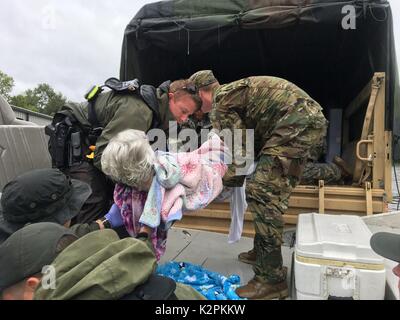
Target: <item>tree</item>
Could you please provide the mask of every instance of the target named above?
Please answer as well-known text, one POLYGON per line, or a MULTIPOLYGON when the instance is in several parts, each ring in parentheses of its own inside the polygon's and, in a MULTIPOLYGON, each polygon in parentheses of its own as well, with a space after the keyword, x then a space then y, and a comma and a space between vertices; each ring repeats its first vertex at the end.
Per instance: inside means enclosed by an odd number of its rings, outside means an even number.
POLYGON ((6 74, 4 73, 0 70, 0 94, 5 97, 6 101, 10 101, 11 96, 10 95, 14 86, 14 79, 6 74))
POLYGON ((38 85, 32 92, 34 99, 37 99, 37 107, 41 112, 49 115, 53 115, 59 110, 61 106, 65 104, 67 99, 59 92, 55 92, 55 90, 49 85, 44 83, 38 85))
POLYGON ((11 103, 16 106, 38 112, 50 115, 54 115, 60 108, 60 107, 66 103, 66 98, 60 93, 55 91, 49 84, 44 83, 39 85, 35 88, 26 90, 23 94, 11 98, 11 103))
POLYGON ((38 108, 37 107, 37 99, 34 98, 32 94, 32 90, 28 90, 24 93, 16 96, 11 97, 10 102, 13 105, 21 108, 30 110, 36 112, 40 112, 38 108))

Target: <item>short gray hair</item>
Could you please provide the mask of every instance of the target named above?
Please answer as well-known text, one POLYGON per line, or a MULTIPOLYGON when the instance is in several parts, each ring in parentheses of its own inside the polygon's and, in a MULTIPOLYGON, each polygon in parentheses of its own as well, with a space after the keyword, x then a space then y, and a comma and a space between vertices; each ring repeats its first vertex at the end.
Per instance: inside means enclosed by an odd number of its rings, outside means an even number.
POLYGON ((154 174, 153 167, 155 159, 155 154, 151 147, 146 135, 143 131, 135 130, 127 130, 120 133, 111 139, 103 153, 101 159, 101 164, 103 172, 115 181, 136 188, 142 191, 144 187, 154 174))

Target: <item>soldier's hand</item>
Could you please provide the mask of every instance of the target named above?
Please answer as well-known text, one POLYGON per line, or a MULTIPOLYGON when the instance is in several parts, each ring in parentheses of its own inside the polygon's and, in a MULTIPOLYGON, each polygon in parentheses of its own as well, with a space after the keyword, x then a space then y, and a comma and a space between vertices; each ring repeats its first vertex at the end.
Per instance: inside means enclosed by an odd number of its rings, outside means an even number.
POLYGON ((233 166, 229 166, 227 171, 222 180, 224 186, 229 187, 242 187, 244 183, 246 176, 239 176, 235 174, 235 169, 233 166))

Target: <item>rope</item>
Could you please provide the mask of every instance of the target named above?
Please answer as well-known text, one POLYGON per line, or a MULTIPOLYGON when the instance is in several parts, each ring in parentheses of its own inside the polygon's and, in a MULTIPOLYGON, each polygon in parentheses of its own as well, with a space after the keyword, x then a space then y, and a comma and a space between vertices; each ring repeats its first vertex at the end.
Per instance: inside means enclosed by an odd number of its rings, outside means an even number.
POLYGON ((372 5, 369 5, 369 10, 372 17, 375 21, 380 22, 386 21, 388 17, 388 14, 386 8, 383 8, 384 14, 385 12, 385 17, 382 19, 378 19, 373 12, 372 7, 372 5))

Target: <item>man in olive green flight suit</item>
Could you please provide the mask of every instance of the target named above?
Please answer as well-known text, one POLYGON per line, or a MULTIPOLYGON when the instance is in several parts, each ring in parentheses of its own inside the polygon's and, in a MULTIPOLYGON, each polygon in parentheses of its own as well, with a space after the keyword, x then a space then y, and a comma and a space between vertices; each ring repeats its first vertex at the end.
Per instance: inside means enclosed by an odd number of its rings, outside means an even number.
MULTIPOLYGON (((189 116, 200 108, 201 102, 196 94, 194 85, 186 80, 179 80, 172 83, 168 81, 164 83, 158 88, 146 85, 147 96, 158 106, 159 112, 155 113, 143 98, 135 92, 119 92, 111 91, 99 94, 94 103, 94 108, 98 122, 103 129, 96 142, 93 161, 84 161, 78 165, 75 165, 65 169, 64 173, 76 179, 82 180, 90 185, 92 189, 92 194, 73 223, 87 223, 103 217, 112 204, 114 186, 108 178, 101 172, 101 156, 109 141, 119 133, 128 129, 134 129, 147 132, 152 129, 161 129, 168 133, 169 121, 185 122, 189 116)), ((90 127, 87 103, 80 104, 70 103, 64 106, 60 110, 69 110, 83 126, 90 127)))
MULTIPOLYGON (((254 177, 246 186, 246 194, 249 208, 253 215, 256 234, 254 241, 256 260, 254 267, 255 277, 246 285, 235 290, 239 296, 251 299, 264 299, 283 298, 287 296, 286 272, 282 264, 281 246, 284 223, 282 215, 288 207, 288 200, 293 189, 298 184, 312 146, 320 144, 326 130, 327 122, 318 103, 302 90, 293 84, 283 79, 265 76, 251 77, 220 86, 210 70, 196 72, 189 80, 195 83, 199 91, 199 95, 203 102, 202 112, 210 112, 212 127, 218 130, 253 129, 255 158, 258 162, 254 177)), ((238 154, 233 150, 234 159, 223 179, 226 186, 241 186, 246 176, 237 175, 238 164, 236 161, 238 154)), ((246 151, 246 142, 244 138, 242 149, 238 151, 242 157, 246 151)))

